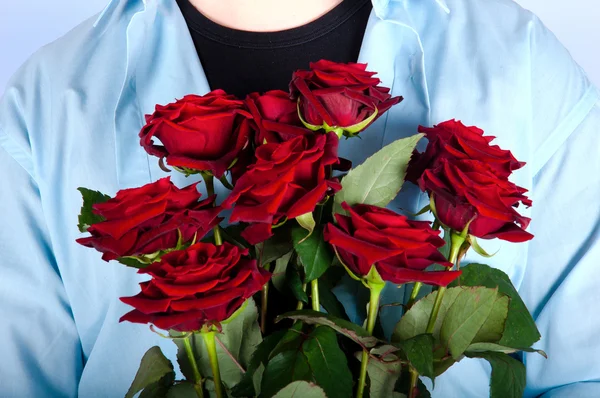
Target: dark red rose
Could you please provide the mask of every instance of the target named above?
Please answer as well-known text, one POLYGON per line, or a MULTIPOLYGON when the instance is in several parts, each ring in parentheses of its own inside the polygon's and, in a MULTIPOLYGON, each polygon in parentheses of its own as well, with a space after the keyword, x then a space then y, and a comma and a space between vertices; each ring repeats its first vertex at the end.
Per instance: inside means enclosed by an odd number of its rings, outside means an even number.
POLYGON ((196 183, 180 190, 168 178, 164 178, 139 188, 120 190, 115 197, 103 203, 94 205, 92 211, 106 220, 95 224, 87 229, 92 236, 76 240, 85 246, 94 248, 103 253, 102 258, 106 261, 128 256, 141 256, 176 248, 180 232, 183 242, 191 242, 194 238, 201 239, 216 225, 222 220, 217 216, 221 209, 213 207, 215 197, 200 201, 201 194, 197 190, 196 183))
POLYGON ((408 179, 418 184, 421 189, 433 196, 438 219, 445 225, 457 231, 462 231, 470 220, 469 233, 477 237, 488 239, 497 238, 513 242, 529 241, 534 236, 524 230, 529 225, 530 219, 519 214, 515 209, 521 203, 529 207, 533 204, 524 194, 528 191, 507 180, 512 172, 522 167, 524 163, 517 161, 511 152, 489 144, 495 137, 484 136, 482 130, 476 127, 468 127, 457 121, 451 120, 431 128, 419 127, 419 132, 425 133, 429 142, 424 154, 416 154, 409 167, 408 179))
POLYGON ((461 271, 425 271, 426 268, 435 263, 448 267, 452 266, 437 249, 446 244, 437 231, 433 230, 428 222, 410 220, 403 216, 387 209, 369 205, 356 205, 351 208, 345 201, 342 206, 350 215, 335 214, 337 225, 330 223, 325 226, 324 237, 335 249, 341 260, 356 276, 363 277, 367 276, 373 265, 383 280, 399 284, 418 282, 442 286, 446 286, 460 275, 461 271))
POLYGON ((246 104, 253 117, 253 119, 257 126, 256 129, 255 142, 257 146, 267 143, 276 143, 286 141, 299 135, 312 134, 312 132, 304 127, 301 122, 298 115, 296 102, 290 99, 288 93, 280 90, 273 90, 263 94, 253 93, 246 98, 246 104))
POLYGON ((318 203, 341 188, 337 181, 328 177, 331 166, 337 163, 338 138, 334 133, 300 136, 281 143, 270 143, 259 146, 256 150, 256 161, 237 182, 234 189, 223 204, 223 208, 230 208, 235 205, 230 218, 231 222, 241 221, 253 224, 244 231, 243 237, 252 244, 263 241, 272 235, 271 226, 313 211, 318 203))
POLYGON ((204 326, 217 325, 230 317, 238 309, 269 280, 271 274, 263 268, 258 267, 256 261, 249 258, 247 249, 241 249, 226 242, 220 246, 208 243, 197 243, 184 250, 175 251, 163 256, 160 261, 140 270, 139 273, 151 275, 151 279, 140 284, 141 292, 132 297, 122 297, 121 301, 136 308, 123 316, 120 320, 138 323, 151 323, 162 329, 172 329, 183 332, 198 331, 204 326))
POLYGON ((154 114, 146 116, 146 124, 140 132, 140 143, 149 154, 166 159, 169 165, 177 167, 210 172, 219 179, 229 169, 243 149, 248 145, 251 138, 251 115, 246 109, 243 101, 237 99, 221 90, 215 90, 203 96, 189 95, 175 102, 165 106, 157 105, 154 114), (153 138, 158 138, 163 145, 155 145, 153 138))
MULTIPOLYGON (((377 73, 366 71, 367 64, 351 63, 345 64, 322 60, 315 63, 311 63, 308 71, 299 70, 294 73, 290 87, 290 91, 293 99, 299 99, 300 112, 307 123, 317 126, 322 126, 325 122, 328 126, 347 128, 358 124, 370 118, 376 111, 377 114, 362 130, 383 114, 392 106, 400 102, 403 97, 391 97, 388 88, 378 86, 381 82, 378 78, 372 77, 377 73)), ((351 136, 359 132, 351 132, 351 136)))

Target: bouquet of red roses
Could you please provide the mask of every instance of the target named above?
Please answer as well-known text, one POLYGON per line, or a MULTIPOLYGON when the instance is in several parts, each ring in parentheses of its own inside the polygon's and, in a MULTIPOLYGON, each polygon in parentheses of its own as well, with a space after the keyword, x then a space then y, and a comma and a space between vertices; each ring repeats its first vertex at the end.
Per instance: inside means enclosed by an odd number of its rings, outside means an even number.
POLYGON ((491 395, 497 397, 521 397, 525 386, 525 367, 509 353, 526 350, 540 338, 534 321, 505 273, 482 264, 460 265, 461 259, 470 248, 487 258, 476 238, 522 242, 534 237, 524 230, 531 221, 517 212, 518 205, 531 206, 525 190, 509 181, 510 174, 524 165, 509 152, 489 143, 494 139, 481 130, 452 120, 391 143, 354 168, 337 154, 343 138, 369 137, 365 129, 403 99, 392 95, 363 64, 339 64, 323 60, 310 65, 310 70, 294 72, 289 92, 253 93, 242 101, 218 89, 202 96, 189 95, 167 106, 158 105, 140 132, 140 143, 149 154, 156 156, 165 172, 175 170, 205 184, 206 198, 201 198, 197 182, 179 189, 167 177, 138 188, 121 190, 112 197, 80 187, 84 199, 79 228, 90 235, 77 242, 99 250, 106 261, 115 260, 148 276, 137 295, 120 299, 134 308, 120 320, 144 324, 178 345, 178 365, 185 379, 177 380, 173 365, 156 346, 146 353, 127 397, 141 393, 141 397, 293 397, 428 397, 421 376, 432 380, 464 357, 486 359, 491 365, 491 395), (387 340, 378 319, 382 289, 386 286, 412 286, 411 300, 403 304, 404 314, 387 340), (351 323, 344 306, 332 291, 346 273, 370 293, 365 324, 351 323), (418 185, 429 197, 429 204, 416 215, 403 215, 386 208, 399 193, 405 180, 418 185), (215 197, 215 179, 229 192, 227 196, 215 197), (424 153, 414 150, 424 135, 429 140, 424 153), (433 221, 415 220, 429 212, 433 221))

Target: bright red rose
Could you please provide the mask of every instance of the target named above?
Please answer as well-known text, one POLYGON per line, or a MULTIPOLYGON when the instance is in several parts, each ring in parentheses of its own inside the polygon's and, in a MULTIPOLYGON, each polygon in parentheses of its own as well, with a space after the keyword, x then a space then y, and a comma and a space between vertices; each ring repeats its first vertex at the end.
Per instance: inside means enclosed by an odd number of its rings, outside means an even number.
POLYGON ((203 96, 188 95, 177 101, 165 106, 157 105, 154 114, 146 116, 146 124, 140 132, 140 143, 149 154, 166 159, 167 163, 172 166, 202 171, 209 171, 219 179, 230 168, 240 153, 250 142, 252 130, 251 115, 246 109, 243 101, 237 99, 221 90, 215 90, 203 96), (163 145, 155 145, 153 138, 158 138, 163 145))
POLYGON ((92 237, 81 238, 76 241, 87 247, 91 247, 103 253, 102 258, 106 261, 128 256, 141 256, 175 248, 181 232, 182 242, 191 242, 194 238, 201 239, 216 225, 222 220, 218 215, 221 209, 213 207, 215 197, 200 201, 201 195, 194 184, 182 189, 177 188, 167 177, 139 188, 120 190, 115 198, 93 206, 93 212, 106 219, 87 228, 92 237))
POLYGON ((345 128, 356 125, 372 117, 375 112, 377 113, 366 127, 383 114, 392 106, 400 102, 403 97, 391 97, 388 88, 378 86, 381 82, 378 78, 372 77, 377 73, 366 71, 367 64, 351 63, 345 64, 323 60, 310 64, 310 70, 306 71, 301 70, 294 72, 290 88, 293 99, 299 99, 299 107, 304 120, 311 125, 322 126, 325 122, 328 126, 345 128))
POLYGON ((272 236, 271 226, 313 211, 318 203, 341 188, 340 184, 334 179, 328 177, 331 166, 337 163, 338 138, 334 133, 299 136, 283 143, 270 143, 259 146, 256 150, 256 161, 237 182, 234 189, 223 204, 224 209, 234 207, 229 221, 234 222, 241 221, 253 224, 244 231, 243 237, 253 245, 272 236))
POLYGON ((489 144, 495 137, 484 136, 482 130, 476 127, 468 127, 457 121, 451 120, 431 128, 420 127, 419 131, 425 133, 430 142, 423 154, 416 154, 409 167, 408 179, 418 184, 421 189, 433 196, 438 219, 445 225, 457 231, 462 231, 470 220, 469 233, 477 237, 488 239, 497 238, 513 242, 520 242, 532 239, 533 235, 525 231, 531 219, 519 214, 515 209, 521 203, 529 207, 533 203, 524 194, 528 191, 507 180, 512 172, 522 167, 524 163, 517 161, 511 152, 489 144))
POLYGON ((286 141, 300 135, 311 134, 313 133, 304 127, 301 122, 298 115, 296 102, 290 99, 288 93, 280 90, 273 90, 263 94, 253 93, 246 98, 246 104, 252 115, 253 119, 257 126, 257 132, 255 136, 255 142, 257 146, 267 143, 276 143, 286 141))
POLYGON ((351 208, 345 201, 341 206, 349 212, 349 216, 335 214, 337 225, 330 223, 325 226, 324 237, 335 249, 341 260, 351 272, 360 277, 367 276, 373 265, 383 280, 399 284, 418 282, 442 286, 446 286, 460 275, 461 271, 425 271, 425 269, 435 263, 448 267, 453 265, 437 250, 445 244, 438 231, 433 230, 428 222, 410 220, 403 216, 387 209, 369 205, 356 205, 351 208))
POLYGON ((197 243, 184 250, 175 251, 163 256, 160 261, 140 270, 139 273, 151 275, 151 279, 140 284, 141 292, 132 297, 122 297, 121 301, 136 308, 123 316, 120 320, 138 323, 151 323, 162 329, 172 329, 183 332, 198 331, 204 326, 217 325, 227 319, 237 310, 269 280, 271 274, 263 268, 258 267, 256 261, 249 258, 247 249, 242 249, 228 243, 218 246, 208 243, 197 243))

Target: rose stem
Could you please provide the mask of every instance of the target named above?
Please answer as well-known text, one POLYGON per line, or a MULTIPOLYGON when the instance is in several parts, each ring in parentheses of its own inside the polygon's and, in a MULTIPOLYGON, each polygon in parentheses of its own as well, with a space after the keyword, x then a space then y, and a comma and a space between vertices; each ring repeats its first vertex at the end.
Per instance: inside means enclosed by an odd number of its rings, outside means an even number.
POLYGON ((193 373, 194 377, 194 388, 198 397, 203 398, 204 397, 202 383, 201 375, 198 368, 190 341, 190 334, 183 339, 186 353, 187 353, 188 359, 192 368, 193 373))
POLYGON ((216 348, 215 335, 214 330, 209 332, 200 332, 204 340, 206 345, 215 386, 215 390, 217 398, 224 398, 225 396, 223 392, 219 366, 216 348))
MULTIPOLYGON (((201 173, 206 185, 207 193, 208 197, 213 196, 215 192, 214 185, 214 177, 210 174, 205 173, 201 173)), ((219 225, 216 225, 213 229, 215 244, 218 246, 222 245, 223 242, 222 239, 219 225)), ((216 207, 216 202, 215 205, 216 207)))
MULTIPOLYGON (((268 299, 270 280, 262 287, 261 296, 261 318, 260 325, 261 331, 264 335, 266 333, 266 329, 268 304, 268 299)), ((270 271, 271 264, 267 263, 264 267, 267 271, 270 271)))
MULTIPOLYGON (((296 310, 302 310, 304 306, 304 302, 302 300, 298 300, 298 301, 297 305, 296 310)), ((307 285, 305 282, 302 286, 302 289, 305 293, 306 291, 307 285)))
POLYGON ((263 286, 262 290, 261 301, 262 301, 261 312, 261 331, 264 335, 266 332, 267 312, 268 300, 269 286, 269 282, 268 282, 263 286))
POLYGON ((417 386, 418 378, 419 374, 411 365, 410 370, 410 388, 408 398, 416 398, 417 386))
POLYGON ((318 279, 315 279, 311 281, 311 292, 312 310, 321 312, 320 311, 319 289, 318 284, 318 279))
MULTIPOLYGON (((451 239, 451 246, 448 260, 453 264, 458 263, 460 250, 467 236, 457 233, 450 229, 451 239)), ((436 298, 430 316, 426 330, 426 333, 431 334, 433 331, 441 305, 446 290, 446 286, 440 286, 437 292, 436 298)), ((411 367, 410 369, 411 379, 411 384, 409 392, 409 398, 413 398, 418 379, 418 374, 415 369, 411 367)))
MULTIPOLYGON (((381 293, 385 285, 384 283, 370 283, 368 284, 370 291, 370 297, 367 321, 367 332, 372 335, 375 325, 379 308, 379 304, 381 293)), ((357 390, 357 398, 363 398, 364 389, 366 384, 366 378, 369 356, 369 352, 367 349, 363 349, 361 363, 360 372, 357 390)))
MULTIPOLYGON (((432 333, 435 325, 436 321, 441 305, 446 288, 445 286, 440 286, 437 292, 436 298, 434 304, 429 320, 426 330, 428 334, 432 333)), ((465 240, 465 236, 463 236, 451 230, 450 232, 451 236, 451 245, 450 252, 448 260, 454 265, 458 260, 460 249, 465 240)))
POLYGON ((422 282, 415 282, 408 302, 406 306, 407 309, 410 309, 414 303, 422 286, 422 282))

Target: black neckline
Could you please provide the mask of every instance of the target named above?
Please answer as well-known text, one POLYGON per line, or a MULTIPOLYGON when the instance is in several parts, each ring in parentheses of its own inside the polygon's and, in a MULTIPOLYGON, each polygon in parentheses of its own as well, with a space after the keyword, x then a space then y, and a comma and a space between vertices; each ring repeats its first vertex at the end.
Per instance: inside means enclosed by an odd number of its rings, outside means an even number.
POLYGON ((190 29, 199 34, 209 39, 225 45, 243 48, 260 49, 273 49, 300 45, 323 36, 340 26, 350 18, 364 6, 371 2, 370 0, 345 0, 325 14, 317 19, 302 26, 286 30, 271 32, 256 32, 240 30, 226 27, 211 20, 194 7, 188 0, 176 0, 190 29))

